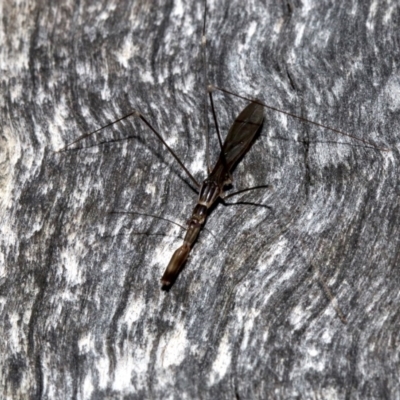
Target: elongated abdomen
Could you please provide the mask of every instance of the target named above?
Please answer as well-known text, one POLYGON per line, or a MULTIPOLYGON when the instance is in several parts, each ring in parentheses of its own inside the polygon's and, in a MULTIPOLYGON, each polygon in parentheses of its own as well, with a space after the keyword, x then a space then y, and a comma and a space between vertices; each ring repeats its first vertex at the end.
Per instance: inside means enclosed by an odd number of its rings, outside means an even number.
POLYGON ((200 231, 205 222, 208 211, 223 192, 224 186, 230 183, 230 178, 231 170, 250 148, 258 131, 262 125, 264 117, 263 112, 263 107, 255 103, 251 103, 243 110, 235 120, 226 138, 219 158, 213 170, 210 175, 203 183, 200 190, 198 202, 193 211, 185 237, 183 245, 175 251, 161 279, 162 285, 169 286, 174 282, 187 259, 193 245, 197 239, 200 231))
POLYGON ((185 243, 175 251, 161 279, 162 285, 168 286, 172 284, 175 280, 180 270, 186 261, 191 249, 189 245, 185 243))
MULTIPOLYGON (((207 215, 208 207, 202 204, 197 204, 193 212, 190 220, 188 224, 188 228, 185 236, 183 245, 176 250, 173 255, 161 279, 162 285, 169 286, 174 282, 187 259, 192 247, 195 242, 204 223, 207 215)), ((205 190, 201 190, 201 193, 206 193, 206 196, 209 196, 209 191, 205 190)), ((200 203, 201 196, 199 202, 200 203)))

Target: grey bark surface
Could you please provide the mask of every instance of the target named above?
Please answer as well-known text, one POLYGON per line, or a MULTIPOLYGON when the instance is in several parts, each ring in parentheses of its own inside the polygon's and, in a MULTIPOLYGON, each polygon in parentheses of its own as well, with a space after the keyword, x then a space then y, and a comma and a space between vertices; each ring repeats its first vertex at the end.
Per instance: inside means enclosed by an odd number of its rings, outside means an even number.
MULTIPOLYGON (((234 174, 236 189, 265 184, 269 189, 250 192, 231 200, 258 204, 215 207, 182 273, 169 291, 161 290, 159 280, 174 250, 181 244, 183 233, 177 226, 160 219, 115 211, 133 211, 157 215, 184 224, 196 203, 196 195, 186 183, 189 179, 144 124, 132 117, 72 146, 75 150, 57 153, 65 144, 138 108, 162 134, 198 180, 205 179, 204 88, 201 42, 203 2, 144 1, 18 2, 7 0, 1 4, 0 55, 1 74, 0 183, 0 337, 0 397, 12 399, 253 399, 392 399, 400 397, 399 343, 400 339, 399 288, 399 120, 400 100, 399 1, 238 1, 210 2, 207 20, 207 70, 208 82, 366 139, 391 150, 387 152, 268 110, 261 134, 234 174), (320 285, 325 281, 336 299, 332 303, 320 285), (337 303, 347 319, 344 325, 333 304, 337 303)), ((234 97, 215 93, 218 118, 223 134, 247 102, 234 97)), ((210 118, 211 157, 214 162, 219 150, 210 118)))

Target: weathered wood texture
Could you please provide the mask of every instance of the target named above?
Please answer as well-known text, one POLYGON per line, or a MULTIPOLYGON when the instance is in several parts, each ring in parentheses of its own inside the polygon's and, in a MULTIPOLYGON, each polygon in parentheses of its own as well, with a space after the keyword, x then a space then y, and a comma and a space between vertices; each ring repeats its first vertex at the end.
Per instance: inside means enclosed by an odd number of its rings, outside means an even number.
MULTIPOLYGON (((390 149, 388 153, 267 110, 262 134, 235 172, 237 188, 269 183, 269 190, 249 192, 238 199, 267 206, 218 206, 211 214, 202 233, 182 274, 169 292, 160 290, 159 278, 183 235, 178 227, 158 219, 128 214, 109 214, 114 210, 141 211, 185 223, 197 198, 185 182, 187 178, 143 123, 132 118, 74 146, 88 149, 54 153, 79 136, 138 108, 153 122, 199 180, 204 177, 205 151, 203 107, 204 97, 200 43, 203 13, 202 2, 144 1, 19 2, 8 0, 1 2, 0 58, 1 72, 1 210, 0 267, 1 309, 0 348, 1 398, 24 399, 162 399, 264 399, 268 398, 337 399, 400 398, 399 341, 400 337, 399 290, 399 120, 400 100, 399 1, 225 1, 210 3, 208 18, 208 79, 212 83, 353 134, 390 149), (321 287, 321 279, 329 285, 349 323, 343 324, 321 287), (127 137, 131 140, 98 143, 127 137)), ((246 101, 216 93, 219 122, 224 133, 246 101)), ((217 146, 214 135, 212 147, 215 158, 217 146)))

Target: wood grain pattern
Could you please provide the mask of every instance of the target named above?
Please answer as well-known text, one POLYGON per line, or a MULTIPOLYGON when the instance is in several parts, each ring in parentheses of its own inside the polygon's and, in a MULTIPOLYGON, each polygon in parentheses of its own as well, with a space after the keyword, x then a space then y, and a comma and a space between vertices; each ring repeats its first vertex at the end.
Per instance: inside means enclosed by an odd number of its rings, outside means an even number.
MULTIPOLYGON (((312 399, 399 398, 399 263, 398 146, 400 95, 399 62, 399 7, 397 1, 285 1, 211 2, 207 25, 209 82, 370 140, 392 150, 385 153, 332 133, 268 111, 261 135, 234 174, 236 188, 268 184, 272 189, 244 194, 240 200, 269 206, 217 206, 205 225, 213 234, 203 231, 182 274, 169 292, 160 291, 159 279, 180 239, 180 228, 157 219, 129 214, 109 214, 116 210, 137 211, 163 216, 183 224, 190 214, 197 197, 185 183, 186 177, 145 126, 133 118, 76 145, 87 149, 58 153, 54 152, 79 136, 138 108, 161 132, 199 181, 205 172, 201 35, 203 12, 201 1, 62 1, 54 3, 4 1, 1 6, 0 51, 1 78, 0 213, 1 398, 24 399, 136 399, 153 398, 228 399, 303 398, 312 399), (343 324, 321 287, 318 275, 329 285, 349 323, 343 324)), ((221 129, 224 133, 246 102, 219 93, 215 98, 221 129)), ((217 155, 217 141, 213 135, 212 156, 217 155)))

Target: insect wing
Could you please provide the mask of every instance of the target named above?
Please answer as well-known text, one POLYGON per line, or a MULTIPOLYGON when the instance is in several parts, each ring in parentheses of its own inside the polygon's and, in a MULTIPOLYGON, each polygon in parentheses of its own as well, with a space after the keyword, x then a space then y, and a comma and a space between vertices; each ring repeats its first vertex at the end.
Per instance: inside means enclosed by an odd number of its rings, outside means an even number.
POLYGON ((230 129, 223 145, 223 151, 225 158, 227 169, 230 171, 233 167, 246 153, 250 148, 254 139, 264 120, 264 111, 262 106, 256 103, 250 103, 239 115, 235 120, 230 129))

